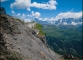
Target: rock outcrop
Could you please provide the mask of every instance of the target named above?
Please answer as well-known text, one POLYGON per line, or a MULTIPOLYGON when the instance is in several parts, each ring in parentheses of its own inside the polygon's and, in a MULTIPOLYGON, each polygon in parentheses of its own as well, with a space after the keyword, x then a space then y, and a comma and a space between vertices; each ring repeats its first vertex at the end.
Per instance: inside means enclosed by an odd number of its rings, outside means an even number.
POLYGON ((35 22, 31 22, 27 23, 27 26, 31 28, 32 30, 32 34, 39 38, 45 45, 46 46, 47 46, 46 39, 46 35, 45 34, 42 36, 38 36, 38 35, 40 32, 40 30, 33 27, 37 26, 35 25, 38 24, 38 23, 34 21, 35 22))
MULTIPOLYGON (((1 38, 0 41, 0 45, 1 43, 3 47, 5 45, 7 48, 7 50, 11 51, 13 54, 14 52, 16 57, 21 57, 21 59, 19 60, 59 60, 59 56, 53 52, 50 48, 47 48, 43 42, 45 41, 42 41, 46 38, 45 37, 41 38, 39 38, 34 35, 35 33, 31 28, 27 26, 28 25, 23 22, 23 21, 16 19, 15 19, 12 17, 8 15, 2 15, 4 14, 0 15, 0 34, 1 38)), ((7 59, 6 56, 5 59, 7 59)))

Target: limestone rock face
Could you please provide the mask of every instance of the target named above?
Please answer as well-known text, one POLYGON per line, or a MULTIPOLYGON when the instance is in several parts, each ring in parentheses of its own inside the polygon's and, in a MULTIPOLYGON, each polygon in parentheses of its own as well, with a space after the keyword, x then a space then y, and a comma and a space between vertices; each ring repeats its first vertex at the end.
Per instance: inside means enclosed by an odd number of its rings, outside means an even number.
MULTIPOLYGON (((17 58, 19 56, 22 58, 19 60, 59 60, 59 56, 53 52, 50 48, 46 47, 44 43, 43 42, 45 41, 42 41, 46 38, 45 37, 41 38, 43 40, 40 40, 40 38, 36 37, 35 34, 31 28, 26 25, 28 24, 26 24, 20 20, 15 19, 12 17, 11 16, 2 14, 0 17, 0 29, 1 27, 0 31, 0 35, 3 35, 3 37, 1 36, 2 37, 4 41, 3 40, 2 43, 4 44, 6 44, 5 45, 9 51, 13 52, 11 53, 16 53, 17 58), (3 43, 3 42, 5 42, 7 43, 3 43), (22 24, 23 23, 25 24, 22 24)), ((1 43, 1 40, 0 42, 1 43)))
POLYGON ((0 14, 6 14, 6 12, 4 8, 5 7, 0 7, 0 14))

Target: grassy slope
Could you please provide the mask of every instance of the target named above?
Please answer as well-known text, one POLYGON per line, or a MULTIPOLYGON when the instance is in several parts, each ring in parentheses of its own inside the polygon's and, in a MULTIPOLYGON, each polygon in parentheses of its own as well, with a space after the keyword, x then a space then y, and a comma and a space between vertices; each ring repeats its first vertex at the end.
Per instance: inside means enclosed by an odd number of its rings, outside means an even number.
POLYGON ((43 30, 42 29, 42 25, 37 23, 36 24, 34 28, 38 29, 39 31, 38 37, 39 36, 45 36, 45 34, 43 30))
POLYGON ((46 34, 47 38, 47 42, 50 47, 56 52, 60 54, 68 53, 69 54, 73 54, 74 56, 78 56, 78 57, 82 56, 82 34, 79 28, 77 31, 75 26, 75 28, 73 27, 66 27, 60 28, 62 27, 58 28, 54 26, 47 26, 43 28, 45 29, 44 30, 46 34))

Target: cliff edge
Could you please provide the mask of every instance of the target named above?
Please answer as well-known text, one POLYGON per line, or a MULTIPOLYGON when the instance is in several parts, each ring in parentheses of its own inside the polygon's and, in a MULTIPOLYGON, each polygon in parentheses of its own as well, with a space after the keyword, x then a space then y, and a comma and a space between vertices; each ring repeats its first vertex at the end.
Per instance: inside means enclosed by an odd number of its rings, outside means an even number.
POLYGON ((2 51, 0 48, 0 59, 8 60, 8 58, 7 58, 9 55, 14 56, 17 58, 15 59, 13 60, 16 60, 18 58, 18 60, 59 60, 59 55, 55 54, 50 48, 46 47, 44 43, 42 42, 41 38, 40 38, 33 34, 34 30, 27 25, 26 23, 19 19, 14 18, 8 15, 2 14, 0 16, 0 37, 1 35, 0 39, 1 37, 0 42, 0 47, 4 48, 3 49, 2 51), (10 52, 8 56, 7 57, 7 53, 6 56, 3 51, 3 50, 8 52, 9 50, 10 52))

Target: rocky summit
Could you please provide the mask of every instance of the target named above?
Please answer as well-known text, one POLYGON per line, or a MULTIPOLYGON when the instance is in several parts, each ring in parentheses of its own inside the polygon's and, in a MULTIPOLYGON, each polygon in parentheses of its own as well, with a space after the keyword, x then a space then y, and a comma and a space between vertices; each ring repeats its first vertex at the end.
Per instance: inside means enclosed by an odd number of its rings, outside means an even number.
POLYGON ((59 60, 59 58, 60 58, 58 54, 54 53, 51 49, 47 47, 45 38, 45 34, 44 36, 40 35, 42 36, 39 36, 36 28, 35 29, 28 27, 31 26, 27 24, 29 23, 26 23, 19 19, 17 19, 11 16, 4 14, 0 14, 0 60, 59 60))

